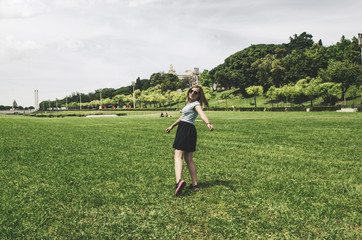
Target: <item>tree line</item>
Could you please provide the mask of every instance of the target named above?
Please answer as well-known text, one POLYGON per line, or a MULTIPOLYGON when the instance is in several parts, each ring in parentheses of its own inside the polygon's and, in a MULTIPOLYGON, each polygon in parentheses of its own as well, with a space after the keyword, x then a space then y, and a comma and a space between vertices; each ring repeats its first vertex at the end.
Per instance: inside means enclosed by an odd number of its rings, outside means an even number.
MULTIPOLYGON (((325 103, 332 105, 341 99, 345 98, 347 91, 350 96, 356 96, 361 94, 362 71, 360 49, 357 38, 347 39, 343 36, 336 44, 329 46, 323 46, 322 39, 315 43, 311 34, 304 32, 299 35, 296 34, 289 39, 289 43, 277 44, 264 44, 252 45, 226 58, 224 62, 209 71, 204 69, 200 77, 200 84, 213 90, 221 89, 226 92, 220 98, 226 99, 234 94, 249 97, 263 94, 272 101, 301 102, 308 98, 311 102, 318 97, 323 97, 325 103)), ((178 102, 178 94, 182 93, 184 89, 189 87, 189 79, 180 79, 175 75, 167 73, 153 73, 149 79, 136 79, 134 88, 138 104, 153 107, 161 106, 167 102, 178 102)), ((133 105, 133 85, 119 88, 120 89, 106 88, 102 90, 102 105, 133 105)), ((40 104, 46 105, 53 107, 67 104, 74 105, 79 104, 80 97, 84 105, 100 105, 100 90, 91 93, 87 94, 76 93, 64 99, 53 101, 47 101, 40 104)))
POLYGON ((133 87, 132 85, 117 89, 109 88, 99 89, 93 92, 87 94, 81 93, 72 93, 71 95, 61 99, 42 101, 39 107, 43 109, 61 107, 79 107, 79 106, 91 108, 97 108, 100 106, 115 106, 120 107, 133 105, 133 89, 134 87, 135 98, 137 103, 145 103, 151 107, 155 107, 164 106, 166 101, 165 99, 173 99, 181 93, 184 89, 188 88, 190 79, 188 78, 179 79, 176 75, 168 73, 153 73, 149 79, 143 79, 137 78, 133 87))
POLYGON ((266 93, 270 87, 280 88, 284 86, 296 84, 299 80, 304 79, 310 80, 319 78, 321 82, 332 82, 341 84, 342 99, 348 88, 354 85, 358 87, 361 85, 362 75, 360 47, 358 45, 358 39, 353 37, 351 41, 342 36, 340 42, 328 47, 323 46, 322 41, 314 42, 311 34, 304 33, 290 37, 290 42, 286 44, 275 45, 271 44, 267 45, 263 44, 257 45, 253 45, 228 57, 224 62, 210 71, 209 75, 212 83, 216 83, 225 89, 239 88, 242 94, 247 95, 246 87, 255 86, 262 86, 266 93))
POLYGON ((12 106, 10 106, 0 105, 0 111, 9 110, 30 110, 35 108, 33 106, 27 107, 19 106, 16 101, 17 100, 14 100, 12 106))

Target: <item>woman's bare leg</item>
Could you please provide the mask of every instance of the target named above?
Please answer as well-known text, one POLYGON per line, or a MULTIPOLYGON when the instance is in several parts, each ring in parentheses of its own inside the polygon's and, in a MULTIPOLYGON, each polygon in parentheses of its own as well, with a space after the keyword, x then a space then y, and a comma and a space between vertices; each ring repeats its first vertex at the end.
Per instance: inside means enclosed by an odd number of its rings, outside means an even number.
POLYGON ((183 159, 184 151, 175 149, 175 153, 174 157, 175 163, 175 169, 176 183, 177 183, 182 179, 183 165, 183 159))
POLYGON ((188 167, 192 180, 192 184, 193 186, 197 185, 197 173, 196 166, 193 160, 193 152, 185 152, 184 155, 184 157, 188 167))

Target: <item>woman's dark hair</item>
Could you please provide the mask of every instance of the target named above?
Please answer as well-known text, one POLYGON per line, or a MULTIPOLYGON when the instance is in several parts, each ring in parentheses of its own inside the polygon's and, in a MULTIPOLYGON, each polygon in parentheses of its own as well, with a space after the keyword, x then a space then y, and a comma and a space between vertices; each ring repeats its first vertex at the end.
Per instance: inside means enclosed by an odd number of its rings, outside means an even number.
POLYGON ((206 107, 205 106, 209 107, 208 102, 206 98, 203 90, 201 86, 197 85, 193 85, 189 90, 187 93, 187 102, 191 101, 190 100, 189 95, 190 90, 194 89, 192 88, 198 88, 199 90, 199 94, 197 95, 199 95, 197 100, 199 101, 202 107, 206 107))

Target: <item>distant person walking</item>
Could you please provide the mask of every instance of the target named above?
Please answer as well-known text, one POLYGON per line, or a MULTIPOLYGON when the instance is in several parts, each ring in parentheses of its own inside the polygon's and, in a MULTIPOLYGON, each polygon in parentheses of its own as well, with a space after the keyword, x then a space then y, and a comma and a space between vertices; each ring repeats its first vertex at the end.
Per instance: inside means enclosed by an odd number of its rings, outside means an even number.
POLYGON ((199 86, 194 86, 189 89, 187 96, 187 105, 183 108, 181 112, 182 114, 180 118, 174 122, 171 126, 166 129, 166 133, 170 133, 170 132, 177 124, 178 126, 173 146, 175 149, 174 159, 175 161, 175 165, 176 185, 175 196, 178 196, 186 185, 186 181, 182 180, 183 164, 183 157, 185 160, 191 176, 192 182, 190 188, 194 190, 199 190, 199 186, 197 184, 197 173, 195 164, 193 160, 193 153, 196 149, 197 134, 196 129, 194 125, 195 120, 199 114, 201 118, 212 132, 214 128, 210 123, 207 117, 203 111, 201 106, 208 106, 208 102, 206 98, 202 88, 199 86))

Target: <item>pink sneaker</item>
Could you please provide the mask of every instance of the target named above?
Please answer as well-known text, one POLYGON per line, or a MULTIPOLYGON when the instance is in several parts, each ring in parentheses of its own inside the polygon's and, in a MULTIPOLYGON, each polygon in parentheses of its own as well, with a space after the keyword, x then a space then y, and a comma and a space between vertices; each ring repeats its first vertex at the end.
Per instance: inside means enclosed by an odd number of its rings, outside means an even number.
POLYGON ((176 185, 175 196, 179 196, 177 195, 181 194, 182 191, 185 186, 186 186, 186 182, 184 180, 180 180, 176 185))

